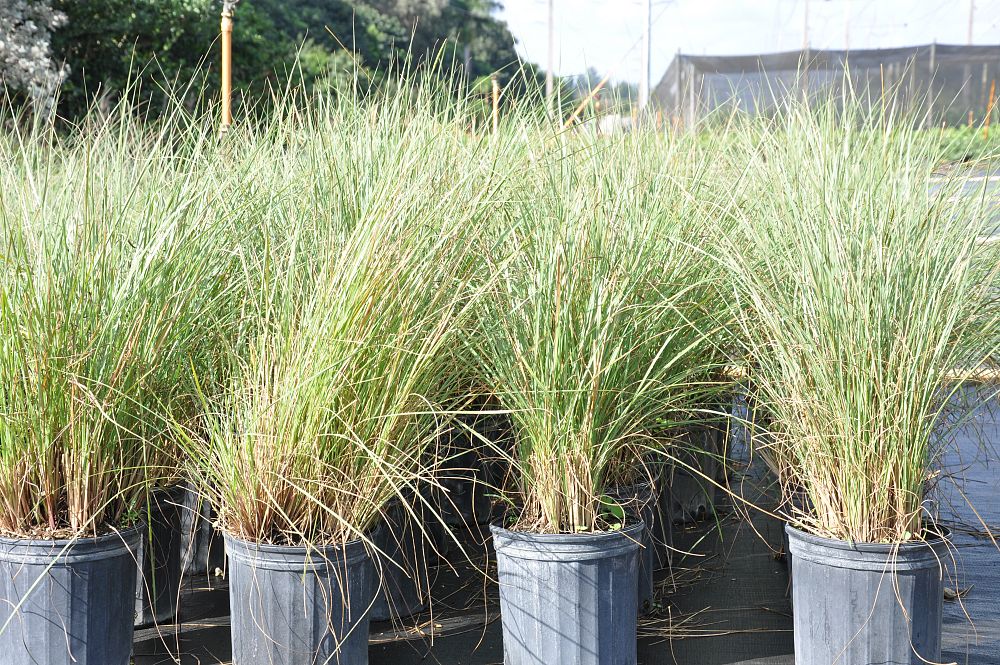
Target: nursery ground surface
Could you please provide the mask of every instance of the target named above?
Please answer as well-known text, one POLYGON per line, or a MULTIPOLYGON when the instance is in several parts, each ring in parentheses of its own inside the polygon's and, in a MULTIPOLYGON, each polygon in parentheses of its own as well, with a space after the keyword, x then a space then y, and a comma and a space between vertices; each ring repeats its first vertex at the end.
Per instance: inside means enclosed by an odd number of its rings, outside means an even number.
MULTIPOLYGON (((782 558, 781 521, 740 507, 739 500, 721 503, 716 519, 675 528, 675 562, 671 572, 658 575, 658 606, 654 614, 641 620, 638 653, 640 665, 793 665, 792 616, 787 594, 788 578, 782 558)), ((1000 531, 1000 436, 1000 409, 995 399, 962 432, 954 449, 941 461, 946 474, 962 480, 961 487, 945 481, 938 492, 942 516, 953 530, 958 576, 948 582, 949 591, 964 594, 945 603, 944 661, 970 665, 993 664, 1000 647, 1000 554, 970 504, 994 533, 1000 531)), ((435 574, 433 610, 397 626, 387 623, 372 624, 370 655, 372 665, 440 663, 444 665, 502 664, 502 645, 496 585, 483 583, 482 569, 493 578, 489 542, 481 533, 466 533, 464 541, 473 561, 467 561, 453 548, 435 574)), ((183 594, 180 623, 136 632, 135 665, 212 665, 230 663, 228 589, 224 576, 198 576, 188 581, 183 594)), ((769 493, 765 475, 736 463, 729 477, 735 491, 749 500, 765 500, 769 493)))
MULTIPOLYGON (((770 518, 755 516, 750 523, 730 508, 722 508, 718 520, 675 529, 675 547, 688 553, 680 554, 671 574, 658 575, 659 606, 654 614, 640 621, 639 663, 698 663, 706 665, 776 663, 792 652, 790 607, 786 596, 787 574, 776 553, 781 546, 780 525, 770 518)), ((485 585, 473 565, 451 552, 452 567, 442 566, 437 572, 434 609, 402 625, 372 624, 370 662, 374 665, 399 663, 486 664, 503 663, 497 592, 494 584, 485 585)), ((228 588, 222 576, 192 578, 183 594, 181 624, 137 631, 135 665, 164 665, 179 662, 183 665, 230 663, 228 588)), ((480 540, 468 534, 466 546, 477 553, 475 564, 493 571, 480 540)))
POLYGON ((956 591, 962 594, 960 598, 945 603, 944 660, 966 665, 996 663, 1000 652, 1000 550, 989 534, 1000 539, 1000 403, 995 397, 962 428, 957 445, 949 447, 942 461, 942 470, 946 476, 939 485, 938 495, 942 519, 951 528, 953 536, 955 565, 957 572, 947 584, 950 596, 956 591))
MULTIPOLYGON (((969 197, 983 197, 986 204, 986 208, 992 219, 996 224, 993 235, 1000 238, 1000 171, 978 170, 967 177, 966 181, 962 183, 962 190, 969 197)), ((930 191, 940 190, 946 180, 946 174, 949 168, 942 168, 941 174, 931 178, 930 185, 930 191)))

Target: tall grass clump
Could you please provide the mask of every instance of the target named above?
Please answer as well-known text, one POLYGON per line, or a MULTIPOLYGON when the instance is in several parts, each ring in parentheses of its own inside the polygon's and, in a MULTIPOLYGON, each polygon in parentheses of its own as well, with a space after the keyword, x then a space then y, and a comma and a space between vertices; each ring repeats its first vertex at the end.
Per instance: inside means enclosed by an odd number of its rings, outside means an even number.
POLYGON ((705 359, 698 355, 708 338, 701 326, 712 306, 701 254, 684 241, 673 200, 661 195, 638 138, 591 142, 581 136, 565 135, 551 140, 549 151, 537 153, 512 196, 510 240, 505 251, 490 258, 497 281, 477 308, 479 325, 470 345, 482 379, 510 415, 514 426, 514 484, 507 497, 517 508, 512 528, 543 533, 593 532, 613 527, 605 493, 622 467, 639 467, 643 454, 656 446, 649 433, 662 424, 662 417, 689 407, 705 373, 705 359))
MULTIPOLYGON (((417 495, 417 482, 432 477, 438 435, 447 422, 447 400, 459 391, 451 352, 473 297, 473 264, 467 249, 493 190, 476 170, 463 169, 468 158, 461 101, 445 101, 435 89, 415 83, 390 93, 371 93, 326 104, 318 103, 281 115, 267 129, 246 129, 259 169, 281 162, 293 171, 274 190, 259 193, 278 217, 264 222, 264 231, 248 238, 238 250, 245 268, 237 300, 248 304, 231 308, 233 319, 218 321, 222 336, 231 339, 231 377, 215 395, 204 395, 203 431, 187 430, 183 436, 194 473, 218 512, 221 526, 233 536, 256 543, 320 546, 368 538, 392 498, 417 495)), ((241 128, 230 137, 239 142, 241 128)))
POLYGON ((200 338, 199 316, 212 303, 201 287, 212 279, 210 226, 211 202, 192 167, 205 150, 205 136, 181 114, 152 128, 136 121, 124 102, 121 113, 60 136, 45 129, 9 129, 5 141, 11 149, 0 167, 0 471, 0 531, 8 536, 46 538, 91 535, 126 526, 141 516, 148 487, 176 474, 176 451, 166 433, 168 420, 190 394, 191 381, 182 380, 200 338))
POLYGON ((732 271, 733 314, 758 396, 772 419, 767 453, 779 469, 786 493, 801 497, 791 522, 816 535, 856 542, 893 543, 921 539, 930 520, 923 500, 934 477, 932 460, 949 438, 945 417, 955 404, 950 398, 966 380, 965 372, 981 369, 997 351, 997 263, 988 259, 982 239, 990 223, 980 196, 960 194, 960 177, 935 190, 928 183, 939 156, 933 138, 915 130, 908 118, 885 113, 862 117, 851 102, 836 112, 832 105, 792 106, 744 145, 751 196, 732 209, 732 231, 723 254, 732 271))

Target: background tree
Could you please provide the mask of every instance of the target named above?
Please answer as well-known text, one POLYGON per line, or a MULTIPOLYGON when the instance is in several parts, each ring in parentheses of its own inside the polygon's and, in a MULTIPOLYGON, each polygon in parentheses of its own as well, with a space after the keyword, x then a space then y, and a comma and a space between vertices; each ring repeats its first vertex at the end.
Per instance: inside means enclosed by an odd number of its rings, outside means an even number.
POLYGON ((9 91, 26 95, 37 104, 49 105, 57 88, 67 74, 67 67, 53 60, 50 45, 51 31, 65 23, 66 16, 52 7, 50 0, 0 0, 0 80, 9 91))
MULTIPOLYGON (((495 17, 501 5, 493 0, 242 0, 237 10, 234 44, 234 84, 236 91, 257 100, 268 87, 282 87, 288 82, 325 85, 358 69, 376 78, 396 68, 419 64, 429 57, 442 58, 440 66, 464 73, 469 84, 498 71, 501 82, 513 96, 535 86, 538 73, 533 66, 521 71, 512 36, 506 24, 495 17)), ((216 95, 217 77, 212 74, 218 60, 219 0, 53 0, 55 12, 67 19, 56 26, 52 40, 55 60, 68 62, 72 69, 61 94, 59 112, 70 119, 78 116, 94 103, 106 109, 126 92, 153 105, 164 89, 186 91, 191 102, 216 95)))

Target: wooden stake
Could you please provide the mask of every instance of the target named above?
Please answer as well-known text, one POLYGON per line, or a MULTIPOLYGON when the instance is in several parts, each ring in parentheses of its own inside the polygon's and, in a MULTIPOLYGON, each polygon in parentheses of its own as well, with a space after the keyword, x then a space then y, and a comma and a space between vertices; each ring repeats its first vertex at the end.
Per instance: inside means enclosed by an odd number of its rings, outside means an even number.
MULTIPOLYGON (((602 88, 607 84, 611 77, 611 73, 607 73, 601 80, 578 106, 570 117, 565 121, 563 128, 567 129, 576 121, 578 117, 592 100, 596 97, 602 88)), ((599 108, 599 102, 594 106, 599 108)))
POLYGON ((491 78, 492 104, 492 126, 494 135, 498 132, 499 124, 499 109, 500 89, 496 75, 492 75, 491 78))
POLYGON ((228 130, 232 123, 232 45, 233 13, 231 5, 227 2, 223 8, 221 20, 221 34, 222 66, 221 70, 222 106, 220 129, 220 135, 225 134, 228 130))

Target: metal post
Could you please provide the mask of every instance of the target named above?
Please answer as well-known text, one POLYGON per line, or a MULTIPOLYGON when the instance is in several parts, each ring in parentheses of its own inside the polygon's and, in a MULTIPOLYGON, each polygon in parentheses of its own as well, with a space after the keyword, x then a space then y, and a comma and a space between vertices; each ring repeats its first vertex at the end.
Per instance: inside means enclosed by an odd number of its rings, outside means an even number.
POLYGON ((846 52, 850 50, 850 33, 851 11, 851 2, 849 1, 844 3, 845 19, 845 44, 844 48, 846 52))
POLYGON ((809 37, 809 0, 804 0, 804 18, 803 41, 802 50, 806 51, 810 48, 809 37))
POLYGON ((695 86, 696 74, 694 62, 689 62, 689 71, 688 82, 690 94, 689 103, 690 101, 690 127, 694 126, 696 122, 697 107, 697 103, 695 86))
POLYGON ((652 0, 645 0, 646 7, 644 21, 644 27, 642 35, 642 68, 640 75, 638 97, 638 106, 639 110, 643 110, 647 106, 650 97, 651 75, 651 38, 652 16, 652 0))
POLYGON ((674 116, 682 126, 684 123, 683 91, 683 76, 681 54, 679 48, 674 59, 674 64, 676 75, 676 85, 675 106, 673 110, 674 116))
POLYGON ((554 80, 555 53, 554 38, 554 0, 548 0, 548 58, 545 83, 546 98, 551 112, 553 108, 554 80))

